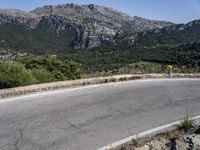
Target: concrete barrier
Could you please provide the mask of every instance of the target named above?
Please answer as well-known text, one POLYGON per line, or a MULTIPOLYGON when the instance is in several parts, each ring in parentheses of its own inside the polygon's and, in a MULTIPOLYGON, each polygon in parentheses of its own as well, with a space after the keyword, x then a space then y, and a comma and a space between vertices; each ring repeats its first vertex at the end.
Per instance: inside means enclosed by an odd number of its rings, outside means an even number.
MULTIPOLYGON (((154 78, 152 79, 164 78, 168 78, 168 76, 163 74, 132 74, 128 75, 121 75, 105 77, 94 78, 84 79, 75 80, 56 82, 42 84, 32 85, 26 86, 0 90, 0 96, 1 100, 3 98, 20 95, 36 92, 51 90, 61 88, 67 88, 80 86, 94 84, 99 84, 113 82, 125 81, 130 80, 145 79, 149 79, 154 78)), ((175 74, 174 73, 173 78, 200 78, 200 74, 175 74)))

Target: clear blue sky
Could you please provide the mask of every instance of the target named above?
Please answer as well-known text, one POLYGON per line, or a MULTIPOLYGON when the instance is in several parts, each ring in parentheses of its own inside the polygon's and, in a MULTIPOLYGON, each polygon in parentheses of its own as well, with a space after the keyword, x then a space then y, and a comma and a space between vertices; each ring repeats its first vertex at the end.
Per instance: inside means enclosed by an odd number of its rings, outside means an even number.
POLYGON ((62 4, 67 3, 88 4, 96 4, 115 8, 132 16, 139 16, 151 19, 164 20, 171 21, 177 23, 183 23, 188 22, 195 19, 200 19, 200 0, 0 0, 0 8, 16 8, 24 10, 29 11, 37 7, 50 4, 62 4))

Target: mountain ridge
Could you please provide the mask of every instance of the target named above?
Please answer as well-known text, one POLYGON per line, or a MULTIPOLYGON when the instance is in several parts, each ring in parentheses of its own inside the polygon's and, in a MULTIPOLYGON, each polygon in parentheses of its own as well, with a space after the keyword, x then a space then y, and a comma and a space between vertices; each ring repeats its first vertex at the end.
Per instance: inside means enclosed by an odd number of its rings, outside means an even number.
MULTIPOLYGON (((6 45, 10 45, 13 47, 19 46, 19 48, 28 49, 38 49, 42 51, 45 49, 69 50, 74 49, 90 49, 96 47, 107 45, 109 42, 115 45, 120 44, 135 46, 150 46, 160 44, 168 44, 194 42, 199 39, 198 33, 200 24, 198 20, 185 24, 175 24, 170 22, 153 20, 148 19, 136 16, 130 16, 112 8, 92 4, 86 5, 81 5, 70 3, 69 4, 51 5, 47 5, 42 7, 38 7, 30 12, 23 11, 16 9, 0 9, 0 25, 2 29, 0 37, 0 41, 7 41, 6 45), (35 45, 27 45, 33 42, 38 43, 35 45), (10 32, 9 36, 4 32, 10 32), (186 38, 183 36, 187 35, 186 38)), ((3 45, 1 42, 0 46, 3 45)))
POLYGON ((140 31, 145 31, 153 29, 160 28, 174 24, 169 22, 151 20, 135 16, 133 17, 121 12, 114 9, 103 6, 93 5, 95 4, 83 5, 79 5, 70 3, 72 4, 54 5, 48 5, 41 7, 36 8, 36 9, 29 12, 14 9, 6 10, 0 10, 0 24, 11 23, 26 25, 32 29, 38 28, 42 22, 46 22, 49 26, 57 32, 61 31, 66 30, 66 27, 73 26, 74 28, 72 29, 75 35, 74 39, 71 40, 71 44, 74 49, 89 49, 98 46, 100 46, 108 42, 116 43, 121 41, 121 39, 116 40, 115 36, 127 32, 136 33, 140 31))
POLYGON ((0 9, 0 59, 9 60, 16 60, 21 57, 28 55, 32 55, 34 56, 48 54, 56 55, 64 60, 70 60, 80 64, 81 68, 87 73, 102 72, 107 72, 111 71, 117 73, 120 68, 131 70, 138 70, 137 68, 142 69, 145 73, 149 72, 149 68, 154 68, 154 65, 159 64, 159 66, 169 64, 181 67, 183 72, 185 67, 190 71, 198 71, 200 64, 200 20, 194 20, 185 24, 176 24, 168 22, 147 19, 136 16, 130 16, 114 9, 95 5, 87 5, 65 4, 66 5, 46 6, 37 8, 31 12, 27 12, 15 9, 0 9), (148 63, 140 68, 138 65, 143 61, 148 63), (153 63, 149 66, 148 62, 153 63))

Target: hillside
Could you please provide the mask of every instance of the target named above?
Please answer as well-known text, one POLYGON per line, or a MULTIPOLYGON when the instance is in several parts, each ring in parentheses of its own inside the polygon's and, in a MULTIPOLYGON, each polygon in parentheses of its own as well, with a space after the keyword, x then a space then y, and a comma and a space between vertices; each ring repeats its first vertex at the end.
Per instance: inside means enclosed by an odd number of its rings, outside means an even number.
POLYGON ((178 69, 174 72, 200 72, 200 42, 193 42, 185 44, 177 45, 166 45, 154 46, 146 48, 142 47, 135 47, 115 45, 111 45, 103 47, 95 48, 90 50, 84 51, 79 50, 75 52, 68 53, 68 55, 62 56, 66 59, 71 59, 76 62, 80 63, 86 72, 110 72, 116 74, 118 74, 121 69, 125 67, 127 70, 120 73, 125 73, 138 73, 133 70, 139 70, 139 72, 147 73, 158 72, 163 72, 163 67, 167 64, 171 64, 178 69), (141 69, 140 62, 145 62, 145 64, 141 69), (148 64, 151 63, 151 65, 148 64))
POLYGON ((200 20, 196 20, 189 22, 190 23, 174 25, 162 28, 163 29, 156 29, 144 32, 141 32, 137 34, 137 39, 136 37, 135 45, 140 46, 147 46, 167 44, 178 44, 192 42, 200 41, 200 20))
POLYGON ((56 55, 66 60, 72 60, 80 64, 84 72, 92 72, 111 71, 117 73, 119 69, 128 66, 133 63, 137 63, 141 61, 153 63, 166 64, 171 63, 180 67, 185 66, 192 68, 195 66, 198 71, 199 63, 199 47, 198 47, 200 39, 200 20, 195 20, 185 24, 175 24, 165 21, 156 21, 134 16, 133 17, 113 9, 92 4, 90 5, 63 4, 65 5, 48 5, 43 7, 39 7, 30 12, 26 12, 15 9, 0 9, 0 59, 14 59, 26 55, 32 54, 36 55, 51 54, 56 55), (189 50, 187 46, 191 47, 193 45, 189 50))
POLYGON ((65 4, 66 5, 49 6, 45 6, 34 10, 30 12, 25 12, 20 10, 12 9, 0 9, 0 41, 4 41, 6 43, 2 44, 12 48, 38 52, 70 50, 71 49, 89 49, 98 46, 102 46, 109 42, 117 44, 122 41, 126 40, 122 35, 125 33, 132 33, 131 37, 128 39, 132 39, 131 44, 134 42, 134 36, 137 32, 150 30, 153 29, 158 29, 162 28, 166 26, 172 25, 172 23, 168 22, 150 20, 139 17, 132 17, 111 8, 95 5, 87 5, 65 4))

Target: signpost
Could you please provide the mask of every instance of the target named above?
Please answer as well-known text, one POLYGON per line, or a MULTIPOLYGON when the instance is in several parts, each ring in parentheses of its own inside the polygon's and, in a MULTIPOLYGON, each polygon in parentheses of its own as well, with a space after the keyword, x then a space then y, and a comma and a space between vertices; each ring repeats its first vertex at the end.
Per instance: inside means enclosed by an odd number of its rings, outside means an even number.
POLYGON ((172 73, 173 67, 171 65, 167 65, 166 68, 166 75, 167 73, 170 77, 171 79, 172 77, 172 73))

